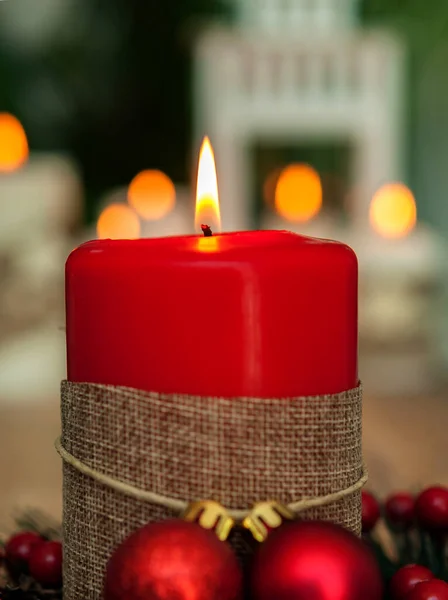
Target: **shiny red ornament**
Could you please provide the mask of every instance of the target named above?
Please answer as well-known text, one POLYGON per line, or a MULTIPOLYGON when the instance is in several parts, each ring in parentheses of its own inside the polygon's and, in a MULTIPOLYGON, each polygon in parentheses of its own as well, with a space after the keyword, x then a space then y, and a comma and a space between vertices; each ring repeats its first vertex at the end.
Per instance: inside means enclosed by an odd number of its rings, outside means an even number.
POLYGON ((409 564, 399 569, 392 578, 390 584, 389 589, 392 600, 403 600, 412 589, 419 583, 427 580, 434 579, 433 573, 427 568, 421 565, 413 564, 409 564))
POLYGON ((136 531, 117 548, 110 559, 107 567, 104 594, 105 600, 210 600, 240 600, 242 596, 242 572, 235 555, 228 544, 219 540, 212 531, 203 529, 199 525, 178 519, 173 519, 149 524, 136 531))
POLYGON ((367 545, 359 538, 341 527, 327 522, 309 521, 286 523, 280 528, 272 532, 268 538, 259 548, 254 558, 251 580, 252 596, 254 600, 381 600, 383 590, 382 579, 376 560, 367 545))
POLYGON ((43 543, 43 539, 37 533, 24 531, 26 532, 21 532, 14 535, 7 541, 5 548, 5 553, 6 559, 11 566, 17 569, 24 570, 28 569, 28 564, 32 548, 37 544, 43 543))
POLYGON ((363 489, 362 494, 362 529, 363 533, 369 533, 375 526, 380 517, 381 512, 379 503, 373 495, 363 489))
POLYGON ((431 579, 433 580, 424 581, 416 585, 410 593, 406 596, 406 600, 448 600, 448 584, 442 580, 436 579, 431 579))
POLYGON ((31 576, 44 587, 56 589, 62 586, 62 546, 60 542, 56 541, 46 541, 33 547, 31 551, 29 562, 29 571, 31 576))
POLYGON ((437 486, 425 489, 416 499, 415 508, 416 516, 419 523, 424 529, 431 531, 444 531, 448 530, 448 488, 437 486))
POLYGON ((384 511, 386 518, 392 527, 406 530, 413 526, 415 514, 414 510, 415 500, 411 493, 405 492, 398 492, 389 496, 386 500, 384 506, 384 511))

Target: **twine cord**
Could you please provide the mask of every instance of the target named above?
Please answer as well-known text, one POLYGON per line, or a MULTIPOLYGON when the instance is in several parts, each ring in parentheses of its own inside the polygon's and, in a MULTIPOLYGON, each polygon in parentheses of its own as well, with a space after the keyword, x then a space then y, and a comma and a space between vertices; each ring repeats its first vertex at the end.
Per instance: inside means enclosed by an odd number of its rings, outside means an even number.
MULTIPOLYGON (((63 447, 60 436, 55 442, 56 450, 62 459, 81 473, 114 490, 132 498, 167 508, 180 513, 184 512, 190 503, 186 501, 144 490, 104 474, 90 467, 75 457, 63 447)), ((305 498, 287 505, 288 509, 297 514, 311 508, 323 506, 334 503, 362 488, 368 480, 368 473, 364 464, 361 478, 352 485, 342 490, 318 497, 312 498, 305 498)), ((239 509, 227 509, 228 515, 237 521, 242 521, 250 514, 251 510, 239 509)))

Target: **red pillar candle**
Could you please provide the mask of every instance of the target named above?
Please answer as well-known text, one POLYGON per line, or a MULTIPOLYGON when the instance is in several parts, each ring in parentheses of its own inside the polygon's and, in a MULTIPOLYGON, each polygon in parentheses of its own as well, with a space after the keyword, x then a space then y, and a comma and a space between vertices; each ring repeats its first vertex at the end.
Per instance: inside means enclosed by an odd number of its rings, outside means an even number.
POLYGON ((273 397, 334 393, 357 386, 357 262, 354 252, 343 244, 304 237, 284 231, 258 231, 218 235, 210 238, 191 236, 156 239, 91 241, 76 249, 68 259, 66 271, 68 377, 71 381, 115 384, 161 392, 205 395, 273 397))
POLYGON ((216 396, 282 397, 336 393, 357 386, 357 260, 353 251, 344 244, 301 236, 285 231, 255 231, 220 234, 211 237, 193 236, 132 240, 96 240, 80 246, 67 259, 66 274, 68 379, 72 381, 110 384, 133 387, 156 392, 216 396))

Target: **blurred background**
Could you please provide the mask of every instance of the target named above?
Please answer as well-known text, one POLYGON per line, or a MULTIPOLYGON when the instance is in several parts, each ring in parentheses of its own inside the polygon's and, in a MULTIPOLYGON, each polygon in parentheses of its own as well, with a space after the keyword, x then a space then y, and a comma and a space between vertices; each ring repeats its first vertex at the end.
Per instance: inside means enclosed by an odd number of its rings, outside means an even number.
POLYGON ((448 5, 442 0, 409 0, 173 0, 5 0, 0 2, 0 276, 0 523, 7 522, 12 510, 31 505, 60 514, 60 464, 51 445, 59 430, 59 381, 65 377, 64 262, 69 252, 82 241, 96 237, 147 237, 193 232, 194 181, 198 150, 203 134, 209 135, 216 154, 224 230, 275 228, 346 241, 358 252, 360 267, 360 362, 365 391, 365 450, 373 488, 380 492, 432 483, 448 483, 447 447, 448 297, 448 110, 448 5))

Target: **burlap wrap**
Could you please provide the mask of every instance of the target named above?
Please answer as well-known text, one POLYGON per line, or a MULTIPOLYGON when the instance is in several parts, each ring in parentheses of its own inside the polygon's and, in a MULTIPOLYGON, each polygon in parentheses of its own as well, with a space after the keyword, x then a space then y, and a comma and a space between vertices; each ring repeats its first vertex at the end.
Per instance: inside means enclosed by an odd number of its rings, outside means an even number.
MULTIPOLYGON (((156 394, 120 387, 62 382, 62 446, 72 455, 93 469, 134 486, 173 498, 186 500, 215 499, 228 508, 250 508, 255 501, 273 499, 288 504, 306 497, 319 497, 345 489, 359 481, 363 473, 361 442, 361 387, 335 395, 281 399, 234 398, 229 399, 156 394)), ((64 463, 64 600, 100 600, 106 562, 114 547, 132 531, 149 521, 175 516, 171 510, 124 495, 83 474, 72 465, 64 463)), ((343 525, 359 534, 361 517, 360 490, 334 503, 305 511, 304 517, 330 520, 343 525)), ((237 532, 231 541, 241 553, 241 535, 237 532)))

